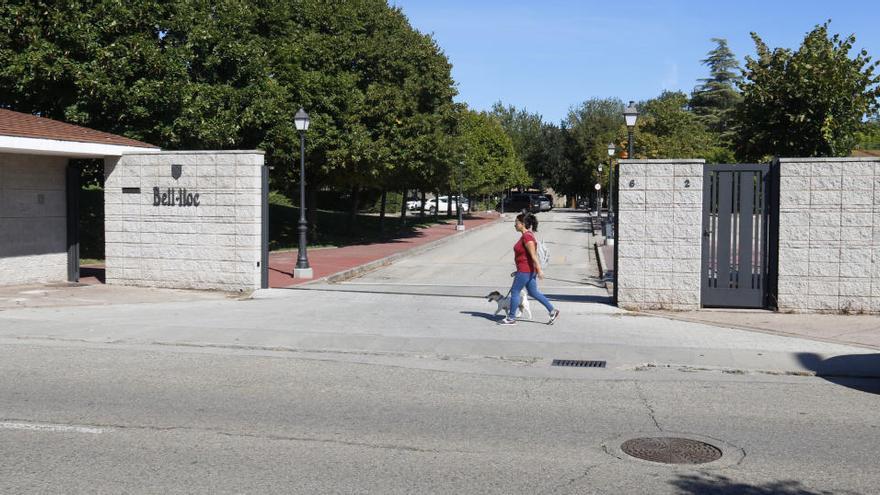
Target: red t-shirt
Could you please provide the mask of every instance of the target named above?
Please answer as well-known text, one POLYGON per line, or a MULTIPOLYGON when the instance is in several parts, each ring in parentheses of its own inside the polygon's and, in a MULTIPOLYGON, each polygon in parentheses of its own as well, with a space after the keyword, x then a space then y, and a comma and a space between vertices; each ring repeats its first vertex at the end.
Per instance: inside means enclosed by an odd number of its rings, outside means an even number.
POLYGON ((516 268, 518 272, 537 272, 533 261, 527 252, 525 244, 529 242, 534 242, 537 246, 537 242, 532 232, 528 231, 524 231, 520 239, 514 246, 515 260, 516 268))

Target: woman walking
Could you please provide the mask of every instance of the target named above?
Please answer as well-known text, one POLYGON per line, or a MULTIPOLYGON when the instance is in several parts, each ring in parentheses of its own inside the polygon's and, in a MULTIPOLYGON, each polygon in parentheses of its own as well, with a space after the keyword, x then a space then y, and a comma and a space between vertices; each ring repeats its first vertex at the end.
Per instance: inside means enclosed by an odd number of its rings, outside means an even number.
POLYGON ((508 315, 498 323, 504 325, 516 325, 515 315, 520 303, 521 290, 525 287, 529 295, 541 303, 549 311, 549 319, 548 324, 553 324, 559 314, 559 310, 554 307, 538 289, 536 278, 543 278, 543 271, 537 255, 537 241, 533 233, 538 230, 538 221, 533 213, 523 212, 516 217, 515 224, 515 229, 521 233, 521 237, 514 246, 514 258, 516 269, 510 294, 511 300, 508 315))

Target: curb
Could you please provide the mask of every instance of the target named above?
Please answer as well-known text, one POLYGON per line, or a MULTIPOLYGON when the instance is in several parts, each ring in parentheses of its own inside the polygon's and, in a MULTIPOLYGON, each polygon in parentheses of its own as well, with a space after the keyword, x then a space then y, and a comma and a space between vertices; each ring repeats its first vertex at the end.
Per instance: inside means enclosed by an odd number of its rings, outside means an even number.
POLYGON ((608 266, 603 251, 598 243, 594 243, 594 247, 597 257, 601 279, 605 289, 609 292, 609 294, 613 292, 613 278, 608 278, 608 266))
POLYGON ((393 264, 394 262, 403 258, 423 253, 431 250, 449 242, 452 240, 495 224, 505 219, 503 216, 496 219, 463 231, 457 231, 450 235, 430 242, 422 245, 413 247, 361 265, 300 284, 284 288, 293 288, 304 287, 315 284, 324 282, 329 283, 336 283, 360 276, 374 270, 393 264))

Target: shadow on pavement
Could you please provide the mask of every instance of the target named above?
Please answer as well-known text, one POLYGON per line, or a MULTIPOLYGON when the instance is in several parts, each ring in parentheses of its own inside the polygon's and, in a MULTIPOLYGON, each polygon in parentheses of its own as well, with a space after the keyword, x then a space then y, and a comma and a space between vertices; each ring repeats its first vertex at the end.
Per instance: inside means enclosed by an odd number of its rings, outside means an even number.
POLYGON ((880 395, 880 354, 857 354, 834 356, 824 360, 820 355, 813 353, 798 353, 797 358, 803 366, 815 372, 817 376, 836 384, 861 391, 880 395))
POLYGON ((609 296, 585 295, 563 294, 555 294, 543 293, 547 298, 552 301, 576 302, 579 303, 595 303, 608 305, 612 305, 612 298, 609 296))
POLYGON ((754 485, 735 481, 725 476, 719 475, 702 474, 698 475, 679 475, 677 479, 669 482, 680 490, 680 494, 707 495, 823 495, 842 494, 857 495, 857 492, 847 491, 815 491, 807 488, 798 481, 792 480, 771 482, 760 485, 754 485))
POLYGON ((105 275, 106 271, 104 267, 82 266, 80 268, 80 278, 88 278, 92 277, 102 284, 106 283, 105 275))
POLYGON ((462 311, 459 313, 470 315, 470 316, 483 318, 494 322, 499 320, 504 317, 500 312, 498 316, 492 314, 480 312, 472 311, 462 311))

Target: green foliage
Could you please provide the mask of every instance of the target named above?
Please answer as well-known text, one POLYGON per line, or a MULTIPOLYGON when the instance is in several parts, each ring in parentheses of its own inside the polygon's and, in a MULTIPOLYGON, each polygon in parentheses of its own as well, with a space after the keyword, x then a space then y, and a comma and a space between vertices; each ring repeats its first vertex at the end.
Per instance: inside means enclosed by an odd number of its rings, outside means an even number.
POLYGON ((578 140, 576 134, 563 123, 562 127, 551 124, 545 124, 542 130, 543 156, 549 184, 557 194, 574 195, 591 194, 591 188, 598 176, 595 165, 591 165, 587 158, 588 154, 578 140))
POLYGON ((518 157, 523 163, 527 172, 535 179, 536 185, 546 179, 546 172, 543 159, 542 128, 544 123, 540 114, 530 113, 524 109, 518 110, 512 105, 505 106, 499 101, 493 105, 490 115, 499 121, 505 131, 512 141, 518 157))
POLYGON ((728 46, 726 39, 717 38, 711 40, 716 43, 716 48, 709 52, 707 58, 700 61, 710 69, 710 77, 700 80, 701 84, 694 89, 689 104, 692 111, 699 116, 702 123, 710 130, 719 134, 722 141, 726 143, 731 140, 731 123, 733 110, 742 98, 737 88, 742 80, 740 68, 735 56, 728 46))
MULTIPOLYGON (((664 91, 660 96, 639 105, 640 114, 637 124, 635 149, 637 158, 704 158, 715 151, 717 138, 705 126, 696 114, 688 110, 688 97, 682 92, 664 91)), ((618 130, 618 140, 626 142, 624 137, 626 131, 625 127, 618 130)))
POLYGON ((880 150, 880 119, 876 118, 864 123, 860 131, 856 132, 856 149, 869 150, 880 150))
POLYGON ((856 143, 856 133, 861 127, 864 116, 877 112, 880 93, 880 77, 874 74, 878 64, 872 62, 866 51, 862 50, 851 57, 850 53, 855 41, 855 36, 843 38, 836 34, 829 37, 827 22, 807 34, 798 50, 770 49, 757 34, 751 33, 757 49, 757 59, 747 57, 742 101, 736 112, 737 130, 736 152, 739 157, 748 160, 761 160, 771 156, 793 156, 812 157, 849 155, 856 143))
POLYGON ((373 187, 439 185, 447 181, 455 123, 452 99, 456 92, 449 62, 432 38, 413 29, 401 11, 384 0, 354 0, 345 2, 268 0, 136 0, 70 1, 65 2, 19 1, 0 3, 0 107, 38 114, 153 143, 165 149, 264 149, 267 163, 274 166, 272 181, 274 189, 290 193, 298 180, 299 139, 291 120, 300 105, 310 113, 312 124, 307 136, 307 172, 310 186, 373 187))
POLYGON ((459 159, 461 170, 456 168, 452 170, 452 180, 450 184, 455 191, 460 178, 464 192, 474 194, 488 194, 500 191, 515 185, 531 184, 531 179, 516 151, 513 141, 496 118, 486 113, 464 110, 459 119, 459 138, 463 158, 459 159))

